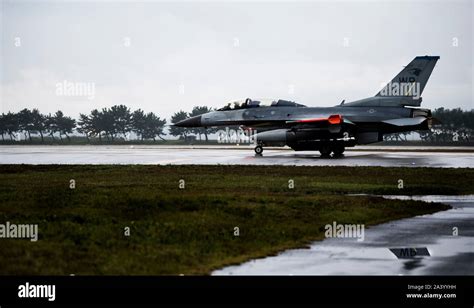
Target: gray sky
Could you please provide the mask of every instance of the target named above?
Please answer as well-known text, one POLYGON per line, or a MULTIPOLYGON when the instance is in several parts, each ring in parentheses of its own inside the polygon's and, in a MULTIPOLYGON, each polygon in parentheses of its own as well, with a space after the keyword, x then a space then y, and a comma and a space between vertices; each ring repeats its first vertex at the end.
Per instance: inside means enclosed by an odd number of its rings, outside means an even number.
POLYGON ((423 94, 423 107, 473 108, 473 1, 357 1, 253 2, 163 2, 153 1, 137 3, 126 1, 1 1, 1 112, 17 111, 23 108, 38 108, 45 114, 59 109, 76 118, 80 112, 87 113, 92 109, 121 104, 154 112, 166 118, 179 109, 190 111, 195 104, 219 107, 232 100, 247 98, 279 98, 290 99, 311 106, 329 106, 374 95, 417 55, 437 55, 441 57, 423 94), (95 97, 57 95, 57 86, 65 81, 73 83, 94 83, 95 97))

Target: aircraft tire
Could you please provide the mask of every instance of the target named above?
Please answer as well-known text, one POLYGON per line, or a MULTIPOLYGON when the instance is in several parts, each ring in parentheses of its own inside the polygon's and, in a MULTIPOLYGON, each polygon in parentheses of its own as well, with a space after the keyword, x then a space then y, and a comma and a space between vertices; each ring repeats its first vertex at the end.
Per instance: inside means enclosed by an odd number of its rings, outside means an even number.
POLYGON ((332 151, 330 146, 328 145, 323 145, 319 150, 320 154, 321 152, 321 157, 330 157, 331 151, 332 151))
POLYGON ((254 150, 257 156, 258 155, 262 155, 263 151, 263 147, 260 145, 259 145, 255 147, 254 150))
POLYGON ((345 147, 342 145, 337 145, 335 146, 334 146, 332 150, 334 157, 341 157, 343 154, 345 150, 345 147))

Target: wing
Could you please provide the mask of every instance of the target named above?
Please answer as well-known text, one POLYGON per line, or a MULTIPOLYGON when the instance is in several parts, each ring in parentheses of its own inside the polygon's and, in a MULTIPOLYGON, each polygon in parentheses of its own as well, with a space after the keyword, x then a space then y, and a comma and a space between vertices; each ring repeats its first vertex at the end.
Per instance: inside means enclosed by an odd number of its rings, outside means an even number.
POLYGON ((382 121, 384 123, 396 126, 415 126, 420 124, 429 119, 425 117, 416 117, 414 118, 401 118, 393 119, 382 121))

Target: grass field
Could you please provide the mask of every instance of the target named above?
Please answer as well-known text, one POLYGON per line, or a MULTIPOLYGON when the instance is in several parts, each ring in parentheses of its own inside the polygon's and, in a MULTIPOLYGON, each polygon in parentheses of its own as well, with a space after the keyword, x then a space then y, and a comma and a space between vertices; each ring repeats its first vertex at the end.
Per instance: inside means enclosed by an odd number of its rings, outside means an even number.
POLYGON ((254 166, 48 166, 0 165, 0 223, 38 224, 39 239, 36 243, 25 239, 0 239, 0 274, 115 275, 207 274, 220 267, 276 253, 289 248, 301 247, 324 237, 324 225, 333 222, 372 225, 388 221, 448 209, 446 205, 413 201, 388 200, 367 196, 346 196, 357 193, 381 194, 474 194, 474 171, 470 169, 396 168, 364 167, 296 167, 254 166), (70 179, 75 179, 75 189, 70 188, 70 179), (125 227, 130 227, 130 236, 124 235, 125 227), (185 181, 183 190, 178 187, 181 179, 185 181), (294 180, 294 189, 289 188, 289 180, 294 180), (235 227, 239 228, 239 236, 234 236, 235 227), (403 189, 399 189, 399 180, 403 181, 403 189))

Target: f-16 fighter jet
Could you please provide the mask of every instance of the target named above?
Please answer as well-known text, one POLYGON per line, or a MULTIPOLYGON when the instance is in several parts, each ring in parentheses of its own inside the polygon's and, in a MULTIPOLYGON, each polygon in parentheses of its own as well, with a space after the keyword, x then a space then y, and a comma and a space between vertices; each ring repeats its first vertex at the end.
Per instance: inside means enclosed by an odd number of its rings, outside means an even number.
POLYGON ((387 134, 420 130, 429 130, 433 121, 430 110, 420 108, 422 100, 421 95, 439 57, 435 56, 417 56, 390 82, 378 92, 375 96, 347 103, 343 102, 333 107, 308 107, 304 105, 281 99, 268 101, 247 99, 229 104, 221 109, 186 119, 175 124, 179 127, 200 127, 239 126, 244 129, 256 130, 255 150, 256 154, 261 155, 263 151, 263 147, 287 145, 296 151, 319 151, 322 156, 341 156, 346 147, 350 147, 378 142, 383 140, 383 135, 387 134))

